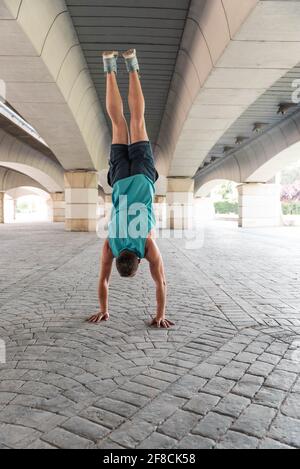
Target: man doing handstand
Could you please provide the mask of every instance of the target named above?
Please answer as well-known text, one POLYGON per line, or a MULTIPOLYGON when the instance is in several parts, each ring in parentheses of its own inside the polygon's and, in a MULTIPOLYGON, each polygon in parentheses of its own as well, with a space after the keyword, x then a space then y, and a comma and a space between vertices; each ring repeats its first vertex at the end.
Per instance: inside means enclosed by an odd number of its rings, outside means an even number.
POLYGON ((113 262, 115 257, 117 269, 121 277, 135 277, 142 258, 149 262, 150 271, 156 287, 156 294, 157 306, 156 315, 151 324, 163 328, 168 328, 174 324, 165 318, 166 300, 166 281, 162 257, 154 238, 155 217, 153 210, 153 202, 155 191, 154 184, 158 178, 158 174, 155 168, 153 155, 146 129, 145 118, 145 103, 139 75, 139 66, 135 49, 131 49, 123 54, 129 74, 129 105, 131 117, 130 126, 130 136, 124 115, 123 104, 117 82, 117 52, 103 52, 104 71, 107 75, 107 86, 106 105, 112 124, 112 140, 108 178, 108 183, 113 189, 112 199, 113 205, 108 239, 104 242, 101 261, 101 271, 99 283, 99 292, 100 312, 92 316, 88 321, 92 323, 98 323, 109 320, 108 303, 108 291, 113 262), (135 216, 138 211, 140 216, 135 216))

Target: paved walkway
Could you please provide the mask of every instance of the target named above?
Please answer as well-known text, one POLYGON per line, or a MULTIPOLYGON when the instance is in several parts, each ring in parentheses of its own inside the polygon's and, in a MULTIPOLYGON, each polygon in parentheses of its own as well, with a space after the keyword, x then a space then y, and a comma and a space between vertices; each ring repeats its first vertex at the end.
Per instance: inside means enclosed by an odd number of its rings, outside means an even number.
POLYGON ((131 280, 122 280, 113 272, 110 307, 111 321, 100 326, 89 325, 83 320, 97 309, 96 290, 100 241, 92 234, 64 233, 62 225, 0 226, 0 337, 7 342, 7 364, 0 366, 0 447, 21 448, 242 448, 300 448, 300 252, 299 231, 291 229, 240 231, 228 223, 220 223, 206 230, 204 247, 196 251, 185 250, 181 240, 161 240, 160 244, 166 261, 169 286, 168 316, 176 321, 176 327, 169 331, 149 329, 146 322, 155 311, 154 293, 146 265, 142 265, 142 274, 131 280))

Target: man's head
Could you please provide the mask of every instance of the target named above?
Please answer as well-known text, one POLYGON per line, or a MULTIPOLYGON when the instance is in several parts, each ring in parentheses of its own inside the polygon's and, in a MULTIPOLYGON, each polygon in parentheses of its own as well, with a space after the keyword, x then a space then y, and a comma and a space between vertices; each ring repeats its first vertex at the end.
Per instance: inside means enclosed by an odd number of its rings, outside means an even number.
POLYGON ((126 250, 125 252, 124 250, 116 260, 116 266, 119 273, 121 277, 134 277, 138 269, 139 263, 140 263, 140 259, 138 257, 134 252, 126 250))

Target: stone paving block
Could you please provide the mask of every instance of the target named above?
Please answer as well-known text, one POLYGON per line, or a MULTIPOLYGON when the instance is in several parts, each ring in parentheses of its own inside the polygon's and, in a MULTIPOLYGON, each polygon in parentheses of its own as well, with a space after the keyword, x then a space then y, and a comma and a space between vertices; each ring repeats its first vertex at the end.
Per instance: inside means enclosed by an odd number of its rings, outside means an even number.
POLYGON ((217 441, 226 433, 231 426, 234 420, 232 418, 225 416, 212 412, 211 412, 205 416, 193 430, 192 432, 217 441))
POLYGON ((278 416, 273 423, 268 435, 267 436, 274 439, 296 448, 300 449, 300 421, 289 417, 283 416, 278 416))
POLYGON ((57 428, 48 433, 43 435, 42 440, 49 443, 57 448, 66 449, 87 449, 92 447, 92 442, 75 434, 65 430, 61 428, 57 428))
POLYGON ((138 408, 140 408, 147 404, 149 400, 148 398, 136 393, 127 391, 126 390, 121 388, 116 390, 111 393, 110 394, 110 398, 113 399, 131 404, 137 407, 138 408))
POLYGON ((259 449, 266 450, 273 450, 290 449, 294 449, 293 447, 289 446, 272 439, 268 438, 266 438, 260 442, 259 449))
POLYGON ((198 449, 198 450, 202 449, 205 450, 212 449, 215 447, 215 443, 213 440, 203 437, 199 435, 194 435, 190 434, 186 436, 176 445, 176 449, 198 449))
POLYGON ((207 359, 207 363, 211 364, 215 364, 220 366, 220 368, 228 364, 235 358, 235 354, 233 353, 222 351, 218 352, 215 352, 212 356, 207 359))
POLYGON ((266 386, 272 387, 280 390, 287 391, 292 387, 295 382, 297 378, 297 374, 279 370, 275 370, 270 374, 265 383, 266 386))
POLYGON ((231 352, 235 354, 237 354, 241 352, 246 349, 246 344, 230 342, 221 347, 220 351, 226 351, 231 352))
POLYGON ((177 365, 171 365, 164 362, 157 362, 153 365, 153 369, 159 371, 167 372, 168 373, 177 375, 181 376, 185 374, 186 372, 186 368, 183 368, 177 365))
POLYGON ((285 354, 288 349, 289 345, 287 344, 276 342, 278 343, 274 343, 267 348, 269 349, 266 349, 266 352, 269 353, 276 355, 277 355, 280 357, 281 357, 285 354))
POLYGON ((300 361, 292 360, 290 360, 282 359, 277 366, 277 369, 285 371, 299 374, 300 372, 300 361))
POLYGON ((207 382, 207 380, 193 376, 186 375, 186 377, 192 378, 190 380, 191 384, 187 385, 185 384, 180 380, 179 380, 172 384, 167 388, 168 393, 180 398, 186 399, 190 399, 198 393, 196 392, 200 392, 207 382))
POLYGON ((181 439, 188 433, 189 433, 199 420, 199 416, 193 413, 182 410, 178 410, 161 425, 158 427, 158 431, 177 440, 181 439))
POLYGON ((250 367, 247 371, 247 373, 252 374, 256 376, 268 377, 270 375, 274 368, 274 365, 268 364, 269 363, 258 362, 258 361, 253 364, 250 367))
POLYGON ((152 401, 136 414, 136 417, 140 418, 146 421, 157 425, 161 424, 169 417, 174 414, 177 409, 181 407, 185 404, 186 400, 166 394, 163 394, 152 401))
POLYGON ((79 436, 87 439, 96 442, 107 435, 111 431, 106 427, 100 425, 90 421, 84 418, 75 416, 77 417, 73 417, 62 424, 63 428, 79 436))
POLYGON ((240 450, 253 449, 257 449, 259 443, 259 439, 244 434, 233 431, 228 431, 226 435, 216 447, 218 449, 236 449, 240 450))
POLYGON ((222 366, 220 365, 216 365, 207 363, 203 363, 192 369, 192 374, 200 377, 205 379, 209 379, 214 377, 222 368, 222 366))
POLYGON ((110 412, 92 406, 85 409, 80 412, 80 416, 84 418, 101 426, 111 429, 118 427, 125 421, 125 417, 122 417, 114 413, 110 412))
POLYGON ((200 393, 194 397, 185 404, 183 408, 186 410, 193 412, 197 414, 205 415, 212 409, 216 406, 220 400, 220 397, 208 394, 202 393, 200 393))
POLYGON ((34 449, 43 450, 56 449, 55 447, 39 439, 37 439, 32 443, 27 446, 26 449, 34 449))
POLYGON ((19 405, 10 405, 0 412, 0 421, 9 424, 21 425, 25 427, 29 427, 43 432, 48 432, 53 428, 59 425, 66 420, 66 418, 52 413, 40 410, 33 409, 28 407, 24 407, 19 405))
POLYGON ((139 394, 148 398, 152 398, 152 399, 157 396, 160 392, 160 390, 134 382, 125 382, 124 386, 123 384, 123 389, 132 392, 139 394))
POLYGON ((177 374, 164 372, 160 370, 151 369, 148 373, 149 373, 149 377, 153 379, 157 379, 161 381, 166 381, 164 382, 170 383, 176 381, 178 378, 177 374))
POLYGON ((165 390, 168 385, 168 383, 159 379, 151 377, 144 375, 139 375, 138 377, 137 375, 133 381, 146 386, 153 387, 154 389, 165 390))
POLYGON ((109 438, 106 438, 99 443, 96 446, 97 449, 110 449, 117 450, 126 448, 113 441, 109 438))
POLYGON ((278 389, 265 387, 262 387, 255 396, 254 401, 257 404, 262 404, 260 405, 271 407, 275 409, 279 409, 282 403, 286 396, 285 392, 278 389))
POLYGON ((257 359, 259 355, 257 354, 246 352, 242 352, 235 356, 235 361, 239 361, 245 363, 253 364, 257 359))
POLYGON ((245 374, 241 379, 235 386, 232 391, 233 393, 247 397, 253 398, 255 395, 259 390, 263 384, 264 382, 264 378, 248 374, 245 374))
POLYGON ((239 417, 242 412, 250 405, 251 401, 250 399, 245 398, 245 397, 233 394, 228 394, 227 396, 222 399, 216 407, 215 410, 219 413, 232 417, 236 418, 239 417))
POLYGON ((222 378, 223 377, 216 377, 212 379, 204 386, 203 390, 204 392, 213 394, 222 397, 229 393, 234 386, 235 385, 235 381, 230 380, 222 378))
POLYGON ((4 381, 0 381, 0 391, 3 392, 8 393, 12 393, 18 391, 23 386, 25 382, 20 380, 2 380, 4 381))
POLYGON ((12 401, 16 396, 18 394, 16 394, 9 392, 0 392, 0 405, 5 405, 12 401))
POLYGON ((250 365, 247 363, 232 361, 227 365, 220 370, 218 374, 218 376, 220 376, 224 378, 237 381, 238 380, 244 376, 250 365))
POLYGON ((117 429, 113 431, 110 435, 110 439, 120 445, 127 448, 134 448, 143 441, 150 435, 155 431, 155 425, 140 419, 133 419, 128 421, 123 424, 117 429))
POLYGON ((254 436, 258 438, 262 438, 266 433, 276 414, 275 410, 268 407, 260 406, 262 405, 251 404, 241 415, 233 425, 232 429, 250 435, 254 436))
POLYGON ((122 417, 126 417, 127 418, 131 417, 133 414, 137 412, 137 407, 133 406, 133 405, 115 400, 108 398, 104 398, 97 401, 93 404, 94 406, 112 413, 114 413, 122 417))
POLYGON ((260 361, 271 364, 276 365, 281 361, 281 357, 280 356, 269 353, 264 353, 259 357, 258 361, 260 361))
POLYGON ((0 426, 0 443, 10 448, 26 448, 27 444, 29 444, 33 441, 40 437, 41 433, 38 431, 31 428, 24 427, 17 425, 1 423, 0 426))
POLYGON ((300 376, 296 381, 292 388, 292 392, 299 393, 300 393, 300 376))
POLYGON ((300 394, 298 393, 291 393, 293 394, 289 394, 287 398, 281 408, 281 412, 285 415, 290 417, 295 418, 300 420, 300 394))
POLYGON ((176 448, 176 444, 177 444, 176 440, 157 432, 154 432, 140 444, 136 447, 139 449, 167 449, 176 448))

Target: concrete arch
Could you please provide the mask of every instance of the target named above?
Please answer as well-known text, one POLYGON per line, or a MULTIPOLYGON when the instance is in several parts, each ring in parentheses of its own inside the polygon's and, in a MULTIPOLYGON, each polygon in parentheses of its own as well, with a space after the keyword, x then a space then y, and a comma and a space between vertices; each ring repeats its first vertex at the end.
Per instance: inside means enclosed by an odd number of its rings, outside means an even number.
POLYGON ((18 188, 24 186, 29 186, 33 188, 38 191, 42 191, 45 192, 43 187, 38 182, 27 176, 23 174, 13 170, 0 166, 0 192, 4 192, 13 191, 18 188))
MULTIPOLYGON (((209 181, 202 185, 199 189, 195 194, 195 197, 207 197, 215 187, 227 182, 228 182, 232 180, 226 179, 214 179, 210 181, 209 181)), ((236 182, 234 181, 232 181, 232 182, 236 182)))
POLYGON ((1 78, 6 82, 6 98, 23 117, 28 120, 50 146, 53 152, 66 170, 81 169, 101 169, 107 166, 109 135, 107 124, 94 86, 75 30, 64 0, 17 0, 13 2, 9 0, 0 0, 0 66, 3 71, 1 78))
POLYGON ((239 183, 268 183, 275 175, 286 167, 300 160, 300 112, 298 112, 285 120, 285 121, 258 137, 252 142, 248 144, 224 158, 211 165, 206 169, 201 170, 195 177, 195 188, 196 192, 200 191, 206 184, 213 180, 220 179, 229 179, 239 183))
POLYGON ((192 0, 167 104, 161 127, 158 143, 157 163, 160 173, 175 177, 182 176, 193 177, 211 149, 224 133, 252 103, 256 101, 269 87, 300 61, 299 46, 300 38, 298 22, 294 19, 300 17, 300 4, 296 2, 271 2, 260 0, 246 0, 242 2, 237 0, 192 0))
POLYGON ((50 194, 44 190, 43 189, 32 186, 21 186, 6 191, 6 195, 7 195, 13 199, 17 199, 24 196, 33 195, 38 196, 42 198, 47 201, 48 201, 52 200, 50 194))
POLYGON ((11 135, 0 129, 0 163, 1 165, 19 172, 38 182, 39 184, 50 192, 59 192, 63 190, 64 186, 64 172, 61 166, 53 160, 17 139, 11 135))

